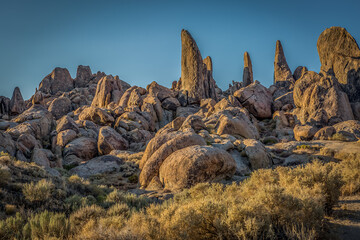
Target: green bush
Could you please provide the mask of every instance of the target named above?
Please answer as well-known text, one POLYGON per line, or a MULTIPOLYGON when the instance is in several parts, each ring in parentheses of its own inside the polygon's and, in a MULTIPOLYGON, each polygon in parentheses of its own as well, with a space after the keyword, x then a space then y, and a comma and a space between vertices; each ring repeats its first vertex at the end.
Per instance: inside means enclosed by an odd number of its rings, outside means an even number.
POLYGON ((23 193, 26 199, 30 201, 31 202, 43 202, 50 198, 53 190, 56 186, 50 180, 43 179, 36 183, 32 182, 28 184, 24 184, 23 189, 23 193))

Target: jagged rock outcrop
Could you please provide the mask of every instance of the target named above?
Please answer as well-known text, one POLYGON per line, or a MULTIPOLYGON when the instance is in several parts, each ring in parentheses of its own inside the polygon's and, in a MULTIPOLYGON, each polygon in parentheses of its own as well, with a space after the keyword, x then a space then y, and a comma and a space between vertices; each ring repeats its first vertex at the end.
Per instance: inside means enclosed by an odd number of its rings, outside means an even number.
POLYGON ((0 96, 0 112, 1 116, 6 116, 8 117, 10 110, 10 99, 6 97, 2 96, 0 96))
POLYGON ((51 113, 41 105, 34 105, 12 120, 14 122, 19 124, 6 130, 16 140, 21 134, 26 133, 33 135, 37 139, 49 140, 50 134, 53 129, 55 125, 53 117, 51 113))
POLYGON ((242 88, 234 93, 234 95, 244 107, 248 109, 248 111, 256 117, 261 118, 270 118, 272 115, 271 110, 272 98, 271 93, 263 86, 257 81, 243 88, 242 88))
POLYGON ((247 52, 245 52, 244 55, 244 62, 243 79, 243 87, 245 87, 253 83, 253 74, 252 65, 249 53, 247 52))
POLYGON ((71 111, 72 110, 71 101, 66 97, 60 97, 55 99, 51 102, 49 107, 48 110, 55 118, 55 119, 59 119, 60 118, 71 111))
POLYGON ((196 183, 214 181, 232 177, 236 170, 236 165, 235 161, 230 154, 223 150, 209 146, 200 146, 191 146, 180 150, 173 153, 164 161, 159 170, 159 180, 165 189, 179 189, 188 188, 196 184, 196 183))
POLYGON ((314 72, 310 71, 305 73, 302 78, 296 81, 293 94, 295 104, 297 108, 294 113, 296 114, 301 124, 305 124, 307 123, 319 125, 332 125, 339 122, 355 119, 354 118, 351 107, 347 95, 342 91, 337 79, 330 75, 323 76, 314 72))
POLYGON ((13 94, 10 103, 10 111, 12 115, 16 115, 22 113, 25 109, 25 103, 19 88, 17 87, 16 87, 13 92, 13 94))
POLYGON ((89 66, 85 66, 79 65, 77 69, 77 72, 76 77, 74 80, 74 86, 77 87, 86 87, 86 85, 90 82, 92 78, 92 74, 91 70, 89 66))
POLYGON ((212 98, 216 99, 215 85, 215 81, 212 77, 212 66, 211 59, 207 58, 203 60, 199 49, 195 41, 189 32, 185 30, 182 30, 181 35, 182 46, 181 67, 181 77, 177 85, 177 89, 187 91, 187 99, 189 104, 199 103, 201 99, 208 98, 212 98))
POLYGON ((63 68, 57 67, 48 75, 42 80, 39 86, 39 91, 40 91, 47 94, 53 94, 53 95, 59 92, 64 92, 72 90, 74 87, 74 82, 69 72, 66 68, 63 68))
POLYGON ((101 79, 98 83, 95 95, 93 100, 91 106, 96 107, 104 108, 108 106, 111 102, 118 104, 123 94, 123 92, 120 80, 117 76, 113 77, 112 75, 108 75, 101 78, 101 79))
POLYGON ((274 83, 285 81, 290 81, 288 82, 294 83, 294 79, 290 69, 288 65, 286 60, 281 42, 278 40, 276 43, 275 59, 274 64, 274 83))
POLYGON ((360 49, 355 39, 347 32, 345 28, 337 27, 331 27, 322 32, 317 42, 317 47, 321 64, 321 70, 334 75, 338 80, 347 94, 351 102, 360 102, 360 49))

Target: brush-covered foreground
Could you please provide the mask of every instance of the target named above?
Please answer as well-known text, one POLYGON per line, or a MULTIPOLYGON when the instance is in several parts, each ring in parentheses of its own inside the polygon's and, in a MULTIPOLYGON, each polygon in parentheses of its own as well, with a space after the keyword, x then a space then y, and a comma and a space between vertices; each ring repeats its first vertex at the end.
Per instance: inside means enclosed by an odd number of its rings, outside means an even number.
POLYGON ((230 185, 202 183, 175 195, 173 198, 160 203, 145 197, 120 191, 108 186, 99 186, 76 176, 68 176, 65 172, 62 177, 51 177, 41 168, 35 165, 18 161, 4 154, 0 159, 1 163, 0 174, 1 197, 0 204, 3 219, 0 223, 0 239, 316 239, 328 235, 326 215, 331 215, 332 209, 341 195, 350 195, 360 192, 360 161, 353 160, 325 163, 318 161, 294 168, 280 167, 273 169, 255 171, 248 179, 238 184, 234 183, 230 185))

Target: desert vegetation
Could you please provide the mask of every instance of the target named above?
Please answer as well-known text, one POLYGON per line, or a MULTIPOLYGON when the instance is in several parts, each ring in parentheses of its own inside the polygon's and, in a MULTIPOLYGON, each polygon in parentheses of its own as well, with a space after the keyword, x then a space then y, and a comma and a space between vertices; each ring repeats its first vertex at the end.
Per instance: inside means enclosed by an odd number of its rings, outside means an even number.
POLYGON ((274 169, 262 169, 255 171, 245 181, 226 185, 219 183, 201 183, 175 194, 173 198, 161 202, 139 195, 124 192, 109 186, 99 186, 75 175, 69 176, 65 173, 60 177, 53 177, 45 175, 39 180, 34 179, 43 171, 41 167, 31 165, 3 155, 1 159, 1 173, 3 177, 1 185, 1 208, 3 209, 0 224, 0 239, 7 239, 279 239, 317 239, 327 234, 327 225, 326 216, 330 215, 340 196, 356 194, 360 191, 360 163, 354 160, 324 163, 317 160, 309 164, 293 168, 287 167, 278 167, 274 169), (33 181, 20 183, 11 171, 16 165, 27 176, 33 176, 33 181))

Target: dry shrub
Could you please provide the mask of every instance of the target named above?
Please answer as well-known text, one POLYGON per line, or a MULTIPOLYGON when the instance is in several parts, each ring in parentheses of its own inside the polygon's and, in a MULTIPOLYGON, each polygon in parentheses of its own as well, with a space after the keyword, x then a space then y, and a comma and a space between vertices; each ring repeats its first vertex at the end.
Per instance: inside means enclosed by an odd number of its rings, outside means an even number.
POLYGON ((341 189, 342 195, 352 195, 357 193, 360 192, 360 159, 356 159, 355 157, 352 159, 347 159, 340 162, 337 166, 338 169, 341 173, 342 179, 344 181, 344 185, 341 189))
POLYGON ((0 187, 3 186, 7 185, 7 184, 10 180, 11 179, 11 175, 9 171, 6 167, 1 167, 0 165, 0 187))
POLYGON ((125 228, 135 236, 147 239, 275 239, 279 238, 292 239, 315 239, 321 232, 325 213, 329 211, 337 200, 340 194, 339 190, 342 185, 341 177, 332 164, 323 164, 319 162, 315 162, 306 166, 293 169, 280 167, 274 170, 258 170, 246 181, 239 185, 235 184, 225 187, 220 184, 200 184, 175 196, 172 200, 167 201, 161 205, 152 205, 146 209, 146 213, 139 213, 132 216, 125 228))
POLYGON ((66 216, 62 213, 55 213, 49 212, 45 210, 45 211, 35 215, 33 215, 28 219, 28 223, 24 226, 23 233, 25 239, 66 239, 70 232, 70 226, 69 221, 66 216))
POLYGON ((43 179, 36 183, 32 182, 28 184, 24 184, 23 189, 23 193, 26 199, 30 201, 31 202, 43 202, 50 198, 52 192, 55 187, 55 185, 50 181, 52 180, 43 179))

